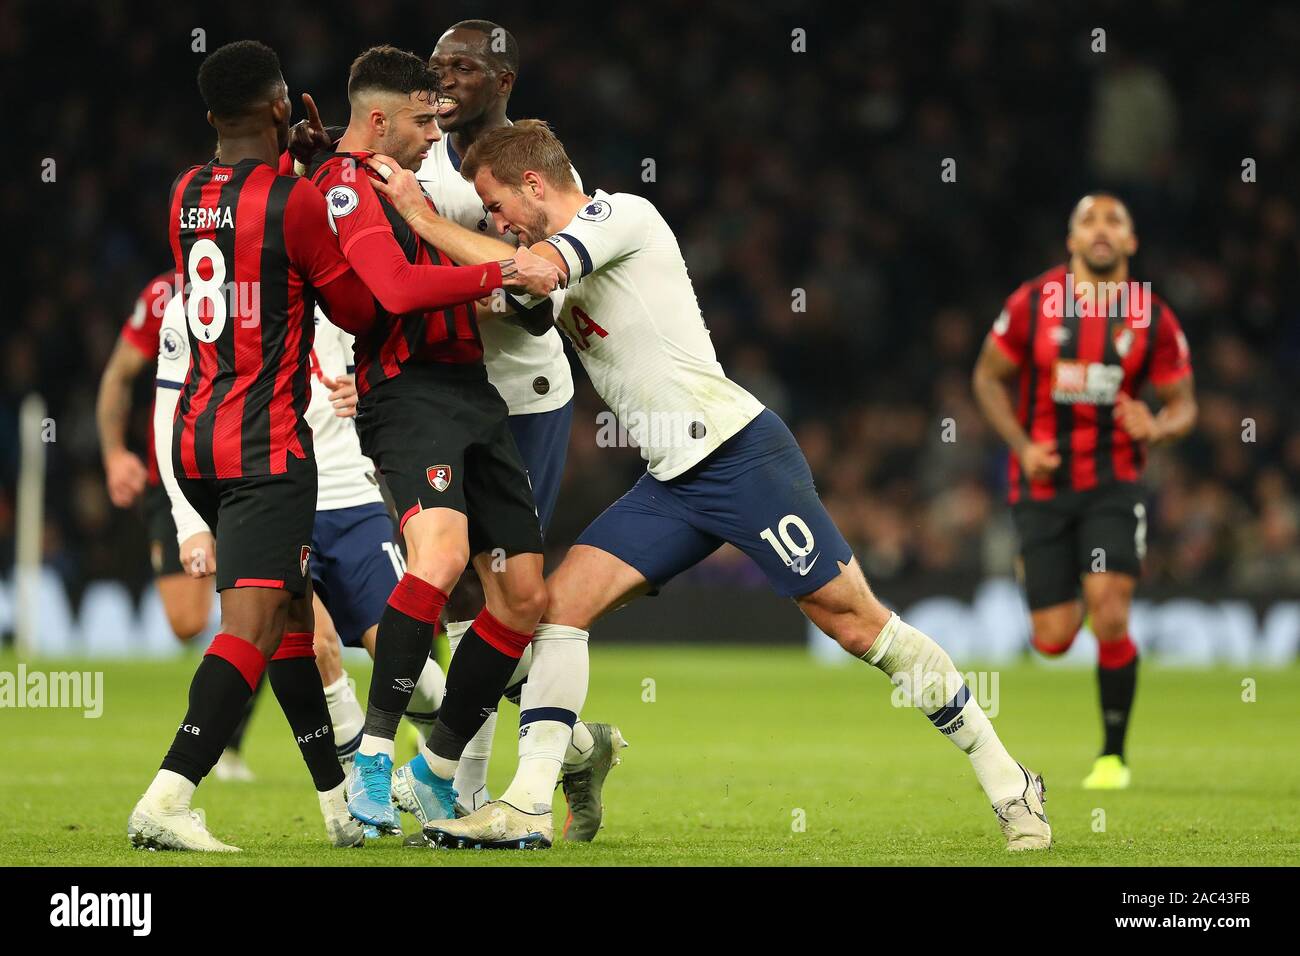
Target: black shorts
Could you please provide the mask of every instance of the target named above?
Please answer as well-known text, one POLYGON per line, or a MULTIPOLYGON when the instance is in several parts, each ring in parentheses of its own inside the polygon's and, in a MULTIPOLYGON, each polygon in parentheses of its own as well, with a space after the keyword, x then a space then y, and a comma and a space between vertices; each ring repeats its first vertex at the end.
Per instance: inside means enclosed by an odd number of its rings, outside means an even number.
POLYGON ((396 507, 401 529, 412 514, 428 508, 451 508, 467 516, 471 556, 500 549, 507 555, 543 552, 540 525, 526 470, 508 422, 508 408, 487 377, 484 365, 410 365, 398 376, 376 385, 361 400, 355 420, 362 451, 373 460, 385 479, 396 507))
POLYGON ((1135 483, 1112 483, 1083 492, 1064 492, 1049 500, 1017 502, 1012 510, 1020 541, 1020 572, 1031 611, 1078 599, 1083 574, 1115 571, 1139 578, 1146 545, 1146 514, 1144 489, 1135 483))
POLYGON ((216 535, 217 590, 235 587, 281 588, 298 597, 310 592, 309 562, 317 496, 317 472, 314 458, 299 459, 289 454, 287 472, 277 475, 216 479, 182 477, 178 470, 177 480, 183 494, 216 535))
POLYGON ((147 485, 143 499, 143 508, 150 549, 152 567, 155 577, 186 573, 180 562, 176 527, 171 509, 171 503, 164 485, 147 485))

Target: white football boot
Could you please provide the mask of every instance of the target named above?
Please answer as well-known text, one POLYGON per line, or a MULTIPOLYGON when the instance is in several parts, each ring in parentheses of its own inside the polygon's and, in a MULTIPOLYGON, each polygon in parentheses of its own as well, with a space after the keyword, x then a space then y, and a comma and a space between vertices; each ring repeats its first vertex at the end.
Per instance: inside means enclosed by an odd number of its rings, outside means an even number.
POLYGON ((345 783, 340 783, 336 788, 326 792, 318 792, 319 805, 324 819, 327 835, 332 845, 337 848, 346 848, 362 846, 365 838, 364 826, 352 817, 348 810, 345 792, 345 783))
POLYGON ((131 844, 138 849, 159 850, 178 850, 208 852, 240 852, 240 848, 220 842, 207 829, 203 811, 185 806, 165 807, 145 796, 137 803, 128 821, 128 837, 131 844))
POLYGON ((1044 810, 1046 789, 1042 777, 1021 765, 1025 780, 1025 788, 1021 796, 1003 800, 993 806, 1001 829, 1007 840, 1007 850, 1014 851, 1049 849, 1052 843, 1052 831, 1044 810))
POLYGON ((553 825, 552 813, 526 813, 498 799, 487 804, 463 818, 446 820, 432 821, 424 827, 423 832, 430 846, 450 849, 535 849, 552 847, 553 825))

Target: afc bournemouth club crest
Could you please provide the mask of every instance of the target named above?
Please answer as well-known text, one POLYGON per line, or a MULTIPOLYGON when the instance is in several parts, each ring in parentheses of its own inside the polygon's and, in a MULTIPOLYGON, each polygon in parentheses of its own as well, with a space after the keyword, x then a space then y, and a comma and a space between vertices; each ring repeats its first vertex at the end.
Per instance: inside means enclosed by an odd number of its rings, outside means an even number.
POLYGON ((304 577, 308 574, 309 559, 311 551, 310 546, 304 544, 300 550, 300 563, 301 573, 304 577))
POLYGON ((445 491, 450 485, 452 480, 452 469, 450 465, 443 464, 429 467, 426 472, 429 483, 436 491, 441 492, 445 491))
POLYGON ((1124 325, 1115 325, 1112 329, 1112 339, 1117 353, 1121 360, 1127 357, 1133 343, 1134 335, 1133 330, 1124 325))

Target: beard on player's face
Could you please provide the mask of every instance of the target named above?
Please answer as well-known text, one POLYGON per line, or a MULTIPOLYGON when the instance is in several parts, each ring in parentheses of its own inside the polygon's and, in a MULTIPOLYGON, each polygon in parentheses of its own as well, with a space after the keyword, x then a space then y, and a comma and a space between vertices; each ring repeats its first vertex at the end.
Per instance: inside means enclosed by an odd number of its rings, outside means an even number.
POLYGON ((417 127, 407 128, 394 122, 388 128, 376 145, 376 150, 394 158, 402 168, 416 171, 422 163, 421 155, 428 147, 426 139, 417 127))
POLYGON ((1109 252, 1097 254, 1090 251, 1084 253, 1082 257, 1089 270, 1095 274, 1102 275, 1115 271, 1120 265, 1124 257, 1116 249, 1109 252))
POLYGON ((521 193, 519 201, 521 207, 517 217, 514 221, 517 236, 521 243, 531 244, 546 240, 550 235, 548 216, 541 204, 521 193))

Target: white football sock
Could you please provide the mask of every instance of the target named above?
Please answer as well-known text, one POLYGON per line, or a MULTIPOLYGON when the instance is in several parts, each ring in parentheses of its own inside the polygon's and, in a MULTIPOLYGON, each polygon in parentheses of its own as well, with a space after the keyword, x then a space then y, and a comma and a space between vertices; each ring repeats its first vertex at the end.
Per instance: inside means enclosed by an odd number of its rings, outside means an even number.
POLYGON ((145 794, 150 801, 166 809, 188 809, 196 788, 194 784, 182 775, 168 770, 159 770, 145 794))
POLYGON ((532 813, 549 813, 561 765, 573 734, 573 726, 585 700, 588 684, 588 632, 578 628, 553 624, 539 624, 534 633, 532 666, 521 697, 519 765, 512 783, 500 799, 525 812, 532 813))
POLYGON ((365 719, 364 713, 349 682, 346 670, 337 681, 323 688, 333 729, 336 749, 343 755, 349 746, 359 743, 358 737, 363 731, 365 719))
MULTIPOLYGON (((489 798, 486 783, 494 733, 498 717, 494 710, 467 745, 455 768, 453 786, 457 793, 457 800, 461 805, 473 810, 487 802, 489 798)), ((451 658, 453 658, 463 636, 473 621, 450 622, 446 628, 451 658)), ((425 748, 426 763, 434 755, 425 748)))
POLYGON ((392 739, 363 734, 361 743, 357 750, 357 754, 371 756, 385 753, 392 761, 395 755, 395 743, 392 739))
POLYGON ((968 689, 947 653, 934 641, 893 614, 862 659, 890 676, 891 682, 905 691, 907 700, 926 714, 937 729, 968 755, 980 784, 992 803, 1023 794, 1025 779, 1020 767, 1003 746, 985 713, 968 689))
POLYGON ((571 741, 566 751, 563 766, 565 770, 576 768, 586 761, 594 745, 594 739, 588 727, 583 721, 579 720, 574 724, 571 741))
POLYGON ((445 689, 445 675, 436 661, 430 657, 426 661, 413 690, 404 716, 416 729, 422 745, 428 737, 436 720, 437 713, 441 707, 445 689))
POLYGON ((457 792, 459 802, 468 809, 475 810, 489 801, 490 797, 487 787, 487 779, 494 734, 499 715, 494 711, 467 745, 457 766, 453 785, 457 792))

